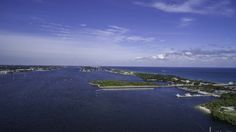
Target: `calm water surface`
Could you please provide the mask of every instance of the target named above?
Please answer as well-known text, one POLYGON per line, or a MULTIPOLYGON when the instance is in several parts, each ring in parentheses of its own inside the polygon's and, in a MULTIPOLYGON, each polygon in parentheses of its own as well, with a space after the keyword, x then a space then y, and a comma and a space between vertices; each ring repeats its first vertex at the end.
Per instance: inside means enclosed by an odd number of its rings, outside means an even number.
POLYGON ((140 72, 161 73, 162 74, 171 74, 176 75, 187 78, 200 80, 204 80, 216 82, 221 83, 227 83, 231 81, 232 81, 236 83, 236 68, 192 68, 170 67, 114 67, 120 69, 135 71, 140 72))
POLYGON ((236 131, 236 127, 214 120, 207 115, 195 109, 194 106, 214 99, 211 97, 206 97, 179 99, 174 96, 178 93, 183 94, 186 92, 173 88, 161 88, 153 90, 137 91, 97 91, 96 87, 88 85, 88 81, 99 79, 115 79, 124 80, 141 81, 139 78, 103 72, 81 73, 77 67, 70 67, 55 71, 43 72, 19 73, 11 75, 0 75, 0 132, 7 132, 9 131, 14 132, 22 131, 27 132, 50 132, 54 131, 59 132, 63 131, 70 132, 175 132, 207 132, 210 126, 214 131, 218 130, 225 131, 236 131))

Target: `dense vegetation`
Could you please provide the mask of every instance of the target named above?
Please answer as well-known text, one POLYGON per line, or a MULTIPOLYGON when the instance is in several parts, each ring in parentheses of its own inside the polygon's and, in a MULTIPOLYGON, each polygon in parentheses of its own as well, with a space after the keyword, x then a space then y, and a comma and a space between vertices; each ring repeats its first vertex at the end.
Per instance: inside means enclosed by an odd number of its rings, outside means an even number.
POLYGON ((205 106, 211 110, 211 113, 214 118, 217 119, 224 121, 226 121, 234 125, 236 125, 236 109, 235 111, 236 105, 236 94, 229 93, 227 94, 223 94, 220 99, 215 100, 206 104, 203 105, 205 106), (232 110, 225 110, 225 107, 230 107, 235 108, 232 110))
POLYGON ((100 86, 140 86, 151 85, 155 85, 155 83, 147 82, 131 82, 127 81, 115 80, 94 80, 96 81, 92 81, 92 83, 100 86))
POLYGON ((162 74, 146 73, 135 73, 136 76, 141 78, 145 81, 153 81, 168 82, 182 83, 184 83, 180 81, 182 80, 186 80, 186 79, 178 77, 174 75, 166 75, 162 74))
POLYGON ((177 84, 183 84, 188 86, 188 88, 198 90, 209 92, 213 92, 215 90, 224 90, 226 89, 222 86, 216 86, 212 85, 215 83, 204 81, 198 80, 194 80, 188 79, 173 75, 158 74, 150 73, 135 73, 136 76, 139 77, 145 81, 150 82, 165 82, 177 84))
POLYGON ((162 81, 167 81, 172 80, 170 79, 176 76, 166 75, 157 74, 147 73, 135 73, 135 75, 141 78, 146 81, 149 81, 151 79, 162 81))
POLYGON ((214 86, 211 84, 207 85, 199 86, 196 86, 192 88, 197 88, 199 90, 208 92, 212 92, 216 90, 227 90, 222 86, 214 86))

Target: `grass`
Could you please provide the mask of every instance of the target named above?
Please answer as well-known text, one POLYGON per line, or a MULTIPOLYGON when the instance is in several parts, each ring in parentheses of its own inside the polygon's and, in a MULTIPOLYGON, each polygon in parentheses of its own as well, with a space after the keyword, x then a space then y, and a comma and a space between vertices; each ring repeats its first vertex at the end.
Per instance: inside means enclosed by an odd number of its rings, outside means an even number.
POLYGON ((147 82, 131 82, 127 81, 115 80, 97 80, 90 82, 96 85, 103 86, 101 87, 108 86, 143 86, 152 85, 156 85, 155 83, 147 82))

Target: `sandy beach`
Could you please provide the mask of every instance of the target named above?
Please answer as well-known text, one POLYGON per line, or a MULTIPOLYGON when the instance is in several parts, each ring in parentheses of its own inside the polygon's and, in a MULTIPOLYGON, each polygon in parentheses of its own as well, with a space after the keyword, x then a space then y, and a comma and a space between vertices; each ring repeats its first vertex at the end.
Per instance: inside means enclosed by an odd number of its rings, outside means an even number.
POLYGON ((205 113, 210 114, 211 113, 210 109, 207 108, 199 105, 197 106, 196 107, 196 108, 205 113))

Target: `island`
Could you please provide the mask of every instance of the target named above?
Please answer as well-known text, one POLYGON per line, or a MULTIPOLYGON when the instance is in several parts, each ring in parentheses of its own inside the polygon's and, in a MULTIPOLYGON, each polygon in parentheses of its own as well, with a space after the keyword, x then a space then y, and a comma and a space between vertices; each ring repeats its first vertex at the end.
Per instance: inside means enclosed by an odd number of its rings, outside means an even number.
MULTIPOLYGON (((144 81, 139 82, 135 82, 120 80, 95 80, 90 82, 91 85, 95 85, 100 89, 107 90, 107 89, 111 90, 130 89, 134 89, 138 90, 143 88, 145 89, 149 89, 169 87, 174 87, 182 89, 186 91, 193 92, 198 93, 193 96, 189 94, 185 97, 199 97, 201 93, 201 95, 219 97, 214 100, 210 102, 197 106, 198 108, 203 110, 211 115, 214 119, 225 121, 232 124, 232 125, 236 125, 236 85, 232 82, 225 84, 218 83, 207 81, 201 80, 197 80, 189 79, 173 75, 154 73, 135 72, 133 71, 123 70, 111 68, 106 67, 104 71, 113 73, 115 74, 119 74, 131 76, 135 76, 140 78, 144 81)), ((181 97, 179 94, 177 97, 181 97)))
POLYGON ((22 65, 0 65, 0 75, 9 74, 17 73, 21 72, 25 72, 40 71, 49 71, 59 69, 59 66, 38 66, 22 65))
POLYGON ((97 87, 102 89, 105 90, 111 89, 116 90, 139 90, 152 89, 159 86, 154 83, 150 82, 132 82, 120 80, 94 80, 96 81, 91 81, 90 84, 92 85, 96 85, 97 87))
MULTIPOLYGON (((135 76, 142 79, 144 83, 151 82, 151 85, 156 84, 152 87, 177 87, 190 92, 196 92, 200 94, 204 94, 211 95, 216 97, 220 97, 221 94, 232 92, 236 92, 236 88, 234 83, 222 84, 208 81, 198 80, 189 79, 173 75, 164 74, 154 73, 134 72, 134 71, 123 70, 106 67, 101 67, 100 70, 102 70, 116 74, 120 74, 130 76, 135 76)), ((140 88, 140 82, 128 82, 124 83, 124 81, 117 80, 113 80, 112 83, 107 83, 106 80, 96 80, 94 81, 101 82, 106 82, 106 87, 111 87, 116 88, 117 84, 122 85, 126 84, 127 86, 125 87, 130 87, 130 84, 134 86, 131 87, 139 86, 140 88), (133 84, 137 84, 139 85, 133 85, 133 84)), ((91 84, 96 84, 98 85, 100 83, 95 83, 91 82, 91 84)), ((100 88, 102 88, 101 85, 100 88)))

